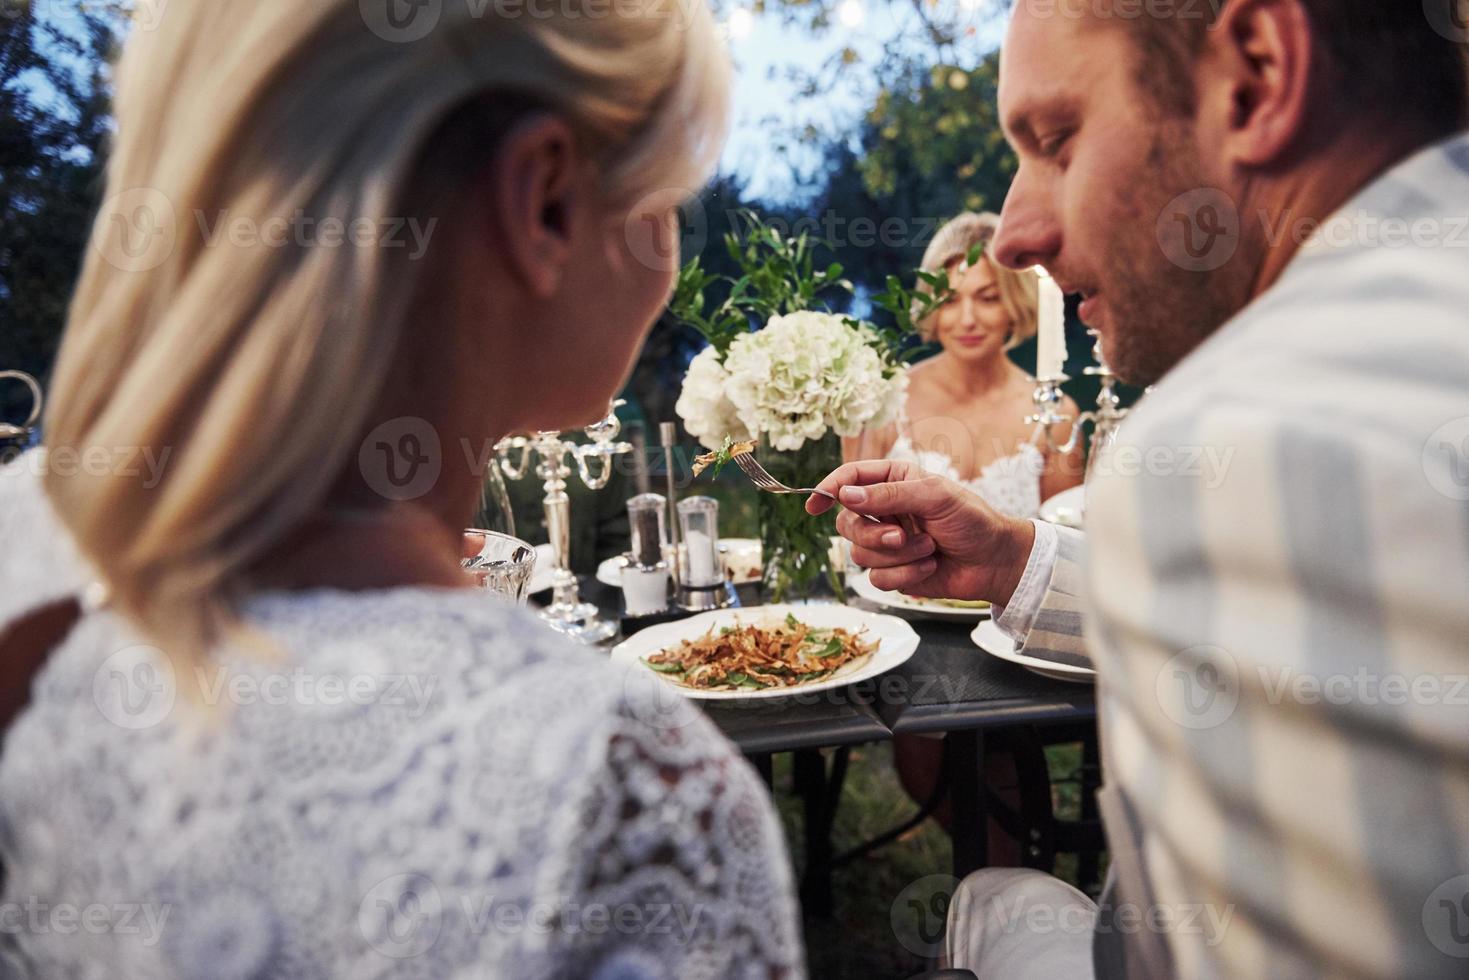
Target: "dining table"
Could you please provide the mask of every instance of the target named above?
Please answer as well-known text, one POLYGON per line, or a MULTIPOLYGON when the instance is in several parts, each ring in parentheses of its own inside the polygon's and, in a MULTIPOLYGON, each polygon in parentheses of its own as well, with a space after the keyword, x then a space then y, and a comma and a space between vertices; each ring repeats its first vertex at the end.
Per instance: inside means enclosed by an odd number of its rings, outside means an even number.
MULTIPOLYGON (((883 674, 841 687, 771 698, 695 702, 770 782, 774 755, 793 753, 795 782, 805 807, 804 834, 808 882, 802 888, 808 908, 830 908, 829 872, 837 856, 832 853, 831 834, 849 749, 909 734, 943 739, 942 785, 948 796, 953 827, 986 828, 994 793, 986 791, 985 744, 987 734, 1020 726, 1056 726, 1074 730, 1095 726, 1096 706, 1093 686, 1044 676, 985 652, 970 637, 976 623, 932 618, 895 611, 848 592, 841 598, 852 607, 908 618, 920 641, 911 658, 883 674)), ((952 871, 956 879, 987 865, 987 833, 954 833, 952 871)), ((582 595, 611 617, 621 614, 622 592, 589 576, 582 583, 582 595)), ((741 585, 735 592, 742 607, 751 608, 764 603, 758 585, 741 585)), ((934 799, 912 824, 929 815, 934 799)), ((831 595, 811 601, 835 602, 831 595)))

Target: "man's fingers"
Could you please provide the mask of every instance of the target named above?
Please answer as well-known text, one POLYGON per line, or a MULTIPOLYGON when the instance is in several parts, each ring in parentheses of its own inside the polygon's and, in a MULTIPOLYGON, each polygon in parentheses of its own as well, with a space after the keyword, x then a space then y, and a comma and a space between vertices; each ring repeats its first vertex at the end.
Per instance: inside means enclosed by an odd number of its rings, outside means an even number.
POLYGON ((915 588, 935 573, 938 561, 930 557, 917 562, 889 568, 874 568, 870 573, 870 582, 874 587, 888 591, 904 591, 915 588))
MULTIPOLYGON (((842 487, 852 485, 863 485, 905 480, 910 476, 910 463, 888 460, 867 460, 843 464, 821 481, 815 489, 836 495, 842 487)), ((807 512, 814 515, 823 513, 832 506, 832 500, 820 494, 813 494, 806 503, 807 512)))
POLYGON ((915 515, 922 516, 933 502, 932 484, 923 480, 905 480, 901 482, 871 484, 866 486, 846 485, 839 491, 839 500, 843 506, 862 514, 877 516, 915 515))
POLYGON ((836 531, 855 545, 875 549, 881 548, 885 549, 901 547, 909 542, 912 536, 904 529, 894 524, 877 524, 851 511, 844 510, 837 515, 836 531))
POLYGON ((934 554, 935 549, 933 540, 926 535, 922 535, 900 548, 870 549, 854 545, 852 551, 852 559, 858 566, 871 569, 882 569, 898 567, 918 562, 934 554))

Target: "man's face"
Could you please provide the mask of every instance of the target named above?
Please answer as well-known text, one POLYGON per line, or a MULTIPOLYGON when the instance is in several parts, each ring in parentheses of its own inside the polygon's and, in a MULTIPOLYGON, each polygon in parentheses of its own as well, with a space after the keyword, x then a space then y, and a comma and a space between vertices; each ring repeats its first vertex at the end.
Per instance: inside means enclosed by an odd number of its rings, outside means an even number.
MULTIPOLYGON (((1021 165, 1005 204, 994 253, 1000 262, 1015 268, 1043 265, 1068 291, 1084 294, 1080 318, 1099 334, 1108 363, 1124 380, 1145 385, 1158 379, 1247 302, 1249 286, 1239 280, 1247 264, 1238 255, 1210 270, 1195 255, 1209 233, 1190 226, 1213 187, 1229 190, 1221 175, 1209 173, 1197 143, 1193 119, 1169 117, 1137 79, 1138 52, 1132 26, 1064 14, 1067 4, 1052 4, 1046 17, 1022 0, 1012 21, 1002 55, 999 94, 1000 116, 1021 165)), ((1243 246, 1236 229, 1229 241, 1212 243, 1235 252, 1243 246)))

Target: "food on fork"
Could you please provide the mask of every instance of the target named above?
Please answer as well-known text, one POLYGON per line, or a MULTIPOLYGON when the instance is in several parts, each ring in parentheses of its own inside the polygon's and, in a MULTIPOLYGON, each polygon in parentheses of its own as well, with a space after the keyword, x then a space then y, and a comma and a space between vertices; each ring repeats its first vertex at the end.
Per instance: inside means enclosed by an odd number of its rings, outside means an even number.
POLYGON ((715 452, 702 454, 696 457, 692 467, 694 476, 699 476, 706 469, 713 465, 715 477, 721 469, 736 456, 755 452, 756 441, 734 441, 731 436, 727 436, 721 449, 715 452))

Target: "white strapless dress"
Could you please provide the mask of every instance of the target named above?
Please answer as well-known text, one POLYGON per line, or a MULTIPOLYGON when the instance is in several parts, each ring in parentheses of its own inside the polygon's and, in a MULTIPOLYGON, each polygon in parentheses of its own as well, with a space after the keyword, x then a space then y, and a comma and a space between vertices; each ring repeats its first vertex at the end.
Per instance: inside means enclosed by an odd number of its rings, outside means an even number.
POLYGON ((976 477, 966 480, 961 478, 954 460, 947 453, 918 449, 909 435, 906 411, 898 419, 898 438, 886 456, 891 460, 912 462, 929 472, 951 479, 977 494, 987 503, 1001 513, 1018 518, 1033 518, 1038 516, 1042 498, 1040 482, 1045 466, 1045 456, 1034 441, 1022 442, 1013 453, 998 458, 986 465, 976 477))

